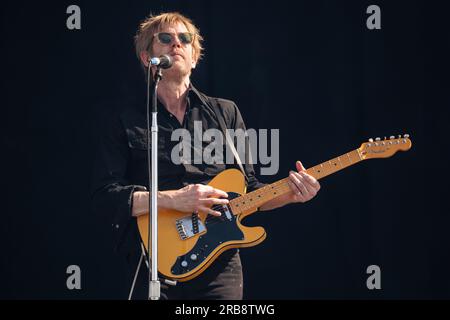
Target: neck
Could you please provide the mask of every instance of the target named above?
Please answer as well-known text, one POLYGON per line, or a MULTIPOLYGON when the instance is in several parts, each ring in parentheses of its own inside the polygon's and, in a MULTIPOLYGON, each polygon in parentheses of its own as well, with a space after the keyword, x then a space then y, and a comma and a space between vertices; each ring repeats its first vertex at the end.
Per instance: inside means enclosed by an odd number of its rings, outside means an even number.
MULTIPOLYGON (((241 219, 246 216, 256 211, 261 206, 271 200, 278 197, 292 192, 288 184, 289 178, 285 178, 256 190, 231 200, 230 203, 234 214, 239 215, 241 219)), ((310 168, 305 171, 318 180, 333 173, 362 161, 362 159, 358 149, 352 151, 310 168)))
POLYGON ((183 111, 186 106, 186 99, 190 82, 188 77, 180 79, 172 79, 168 77, 162 79, 158 87, 158 97, 163 104, 171 113, 176 114, 183 111))

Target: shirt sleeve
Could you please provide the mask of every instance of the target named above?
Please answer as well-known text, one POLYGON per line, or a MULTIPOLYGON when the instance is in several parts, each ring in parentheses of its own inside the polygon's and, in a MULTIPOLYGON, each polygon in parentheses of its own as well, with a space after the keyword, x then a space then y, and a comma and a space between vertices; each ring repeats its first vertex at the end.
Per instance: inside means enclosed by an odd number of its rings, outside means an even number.
POLYGON ((115 249, 119 251, 127 238, 130 238, 130 229, 133 228, 131 211, 132 207, 133 191, 146 191, 148 189, 144 186, 130 184, 127 178, 127 168, 130 156, 128 148, 128 142, 125 131, 120 120, 120 118, 117 114, 104 121, 104 124, 96 136, 97 140, 95 151, 91 185, 91 203, 93 211, 102 218, 102 220, 109 224, 113 234, 115 249))

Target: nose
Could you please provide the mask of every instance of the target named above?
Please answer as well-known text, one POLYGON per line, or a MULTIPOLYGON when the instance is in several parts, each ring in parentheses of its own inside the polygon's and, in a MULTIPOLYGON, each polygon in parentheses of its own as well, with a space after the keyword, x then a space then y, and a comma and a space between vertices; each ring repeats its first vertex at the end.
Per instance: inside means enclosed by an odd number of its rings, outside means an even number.
POLYGON ((179 47, 177 48, 181 47, 181 43, 177 35, 176 34, 173 38, 172 45, 174 47, 179 47))

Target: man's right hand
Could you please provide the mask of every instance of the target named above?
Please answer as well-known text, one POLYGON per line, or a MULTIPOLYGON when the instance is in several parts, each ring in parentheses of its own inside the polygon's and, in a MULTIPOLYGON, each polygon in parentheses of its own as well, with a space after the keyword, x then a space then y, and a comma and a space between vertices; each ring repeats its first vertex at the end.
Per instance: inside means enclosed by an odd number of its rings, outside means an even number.
MULTIPOLYGON (((225 192, 207 185, 197 184, 193 184, 177 190, 162 191, 158 192, 158 207, 161 208, 177 210, 178 211, 191 213, 194 212, 201 212, 210 214, 216 216, 220 216, 221 213, 210 208, 214 205, 220 204, 220 205, 229 203, 228 199, 219 199, 219 197, 227 198, 228 194, 225 192)), ((138 191, 133 194, 132 216, 137 216, 148 213, 149 193, 147 192, 138 191)))
POLYGON ((178 190, 170 191, 164 191, 160 192, 162 196, 163 202, 161 203, 161 207, 165 207, 171 209, 184 212, 204 212, 216 216, 220 216, 221 213, 210 208, 214 205, 221 205, 228 204, 230 200, 224 199, 219 199, 219 197, 227 198, 228 194, 225 192, 207 185, 197 184, 192 184, 178 190))

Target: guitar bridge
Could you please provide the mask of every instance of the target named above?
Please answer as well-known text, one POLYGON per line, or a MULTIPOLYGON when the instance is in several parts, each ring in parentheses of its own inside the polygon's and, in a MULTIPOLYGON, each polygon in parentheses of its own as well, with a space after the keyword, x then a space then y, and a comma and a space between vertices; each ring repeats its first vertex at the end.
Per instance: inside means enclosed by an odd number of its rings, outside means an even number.
POLYGON ((205 226, 204 226, 203 222, 196 217, 192 216, 188 216, 180 219, 176 220, 176 225, 177 231, 181 239, 184 240, 188 239, 206 230, 205 226))

